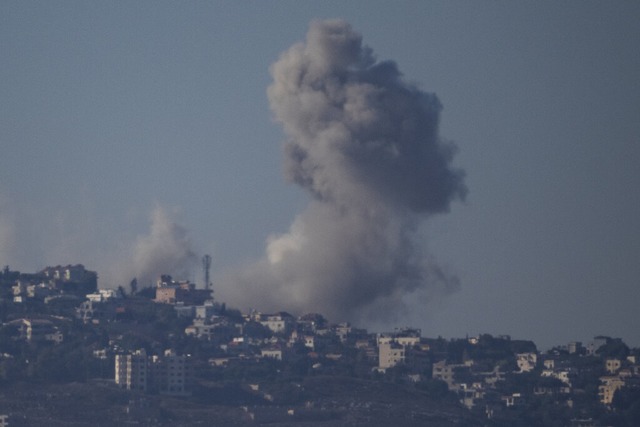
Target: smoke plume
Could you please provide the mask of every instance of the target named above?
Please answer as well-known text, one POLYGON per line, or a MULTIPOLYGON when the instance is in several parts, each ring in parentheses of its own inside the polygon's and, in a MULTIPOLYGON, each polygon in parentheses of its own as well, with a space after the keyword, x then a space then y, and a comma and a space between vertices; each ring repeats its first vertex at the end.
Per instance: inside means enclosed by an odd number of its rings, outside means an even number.
POLYGON ((288 138, 284 146, 286 178, 307 190, 314 197, 308 207, 295 219, 288 232, 268 238, 265 258, 229 278, 234 289, 261 303, 261 309, 284 308, 295 312, 318 311, 335 320, 369 319, 383 310, 387 312, 400 309, 407 294, 425 294, 450 291, 457 286, 457 279, 446 274, 414 237, 421 220, 433 214, 447 212, 452 200, 465 198, 464 173, 451 167, 455 147, 439 138, 438 127, 441 104, 436 96, 403 81, 395 62, 377 61, 371 49, 363 45, 361 36, 343 20, 312 22, 305 42, 292 46, 271 67, 273 82, 268 89, 268 99, 276 120, 282 125, 288 138))
POLYGON ((126 260, 121 261, 116 278, 118 284, 127 284, 134 276, 143 287, 153 283, 163 274, 173 275, 177 279, 187 279, 197 264, 198 259, 192 247, 192 243, 185 228, 173 220, 167 211, 158 205, 150 215, 150 234, 138 236, 131 248, 126 260))

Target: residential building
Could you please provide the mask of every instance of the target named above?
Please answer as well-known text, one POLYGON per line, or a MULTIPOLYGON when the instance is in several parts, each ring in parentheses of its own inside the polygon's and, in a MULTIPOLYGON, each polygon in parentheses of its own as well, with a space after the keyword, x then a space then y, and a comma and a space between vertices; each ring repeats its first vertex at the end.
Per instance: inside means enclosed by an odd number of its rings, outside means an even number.
POLYGON ((156 290, 155 303, 176 304, 181 303, 186 306, 191 305, 201 305, 211 297, 211 290, 201 289, 196 289, 195 284, 188 281, 183 281, 179 282, 175 281, 168 275, 162 275, 157 283, 156 290))
POLYGON ((208 319, 217 314, 217 308, 213 300, 206 300, 203 305, 195 306, 195 317, 201 319, 208 319))
POLYGON ((601 403, 605 405, 609 405, 613 402, 613 398, 616 391, 621 388, 625 385, 625 381, 617 376, 604 376, 599 378, 602 384, 598 387, 598 396, 601 403))
POLYGON ((63 341, 63 334, 53 323, 53 322, 47 319, 32 319, 22 318, 9 323, 18 327, 18 330, 20 339, 31 342, 46 341, 51 341, 55 343, 59 343, 63 341))
POLYGON ((347 322, 337 324, 334 329, 336 335, 340 340, 342 343, 346 342, 348 337, 351 332, 352 328, 351 324, 347 322))
POLYGON ((519 371, 519 373, 529 372, 535 369, 537 362, 537 353, 527 352, 529 353, 520 353, 516 355, 516 360, 519 371))
POLYGON ((567 349, 570 355, 571 354, 581 353, 583 349, 582 343, 577 341, 568 342, 567 349))
POLYGON ((266 349, 261 349, 261 357, 264 358, 269 358, 277 360, 283 360, 283 353, 282 349, 278 348, 264 348, 266 349))
POLYGON ((567 369, 546 369, 541 372, 541 377, 546 377, 555 378, 559 380, 571 388, 571 378, 572 374, 571 370, 567 369))
POLYGON ((508 407, 512 407, 518 405, 522 397, 521 393, 513 393, 510 395, 506 395, 501 397, 501 399, 507 408, 508 407))
POLYGON ((166 350, 163 356, 155 356, 151 357, 150 370, 150 379, 154 389, 162 394, 179 396, 190 395, 192 377, 190 356, 186 355, 178 355, 172 350, 166 350))
POLYGON ((608 343, 608 337, 600 336, 596 336, 587 346, 586 351, 587 355, 592 355, 596 354, 597 350, 608 343))
POLYGON ((156 392, 169 395, 189 395, 192 381, 192 369, 190 355, 178 355, 172 350, 166 350, 162 356, 148 356, 143 348, 131 354, 115 355, 115 383, 121 387, 130 390, 135 390, 143 392, 156 392))
POLYGON ((61 291, 83 297, 87 294, 92 293, 97 291, 97 272, 86 270, 82 264, 74 265, 47 267, 38 274, 42 278, 55 290, 61 291))
POLYGON ((114 299, 118 297, 116 290, 112 289, 100 289, 94 293, 87 294, 86 297, 89 301, 97 303, 105 302, 109 300, 114 299))
POLYGON ((59 266, 51 267, 47 267, 39 273, 43 274, 46 278, 58 281, 71 282, 80 282, 90 280, 95 276, 94 272, 86 270, 82 264, 75 265, 59 266))
POLYGON ((103 321, 107 321, 116 317, 116 307, 112 302, 113 300, 109 299, 102 302, 96 302, 93 300, 88 300, 81 303, 76 309, 76 318, 83 321, 83 323, 92 323, 97 324, 103 321))
POLYGON ((192 325, 187 326, 185 329, 185 334, 194 336, 201 339, 211 340, 213 338, 216 325, 206 323, 202 321, 195 320, 192 325))
POLYGON ((288 313, 284 312, 281 312, 273 314, 257 314, 257 321, 275 333, 287 334, 292 330, 295 322, 295 318, 288 313))
POLYGON ((613 358, 609 358, 605 360, 605 368, 607 372, 611 374, 615 374, 620 369, 622 365, 622 360, 613 358))
POLYGON ((421 343, 421 333, 420 329, 404 328, 392 333, 388 333, 378 334, 377 338, 377 342, 378 346, 387 343, 394 342, 406 348, 415 346, 421 343))
POLYGON ((379 345, 379 356, 378 369, 383 370, 393 367, 405 361, 405 350, 404 346, 394 342, 386 342, 379 345))
POLYGON ((321 314, 315 313, 309 313, 302 316, 298 318, 298 324, 302 327, 303 331, 307 332, 311 332, 315 333, 319 329, 325 327, 327 322, 325 318, 321 314))
POLYGON ((455 386, 454 371, 460 365, 447 364, 446 360, 442 360, 433 364, 432 369, 432 378, 440 380, 446 382, 450 391, 456 388, 455 386))
POLYGON ((115 355, 115 383, 121 387, 130 390, 134 390, 146 392, 148 389, 148 382, 149 372, 147 355, 144 349, 140 349, 132 354, 120 355, 115 355))
POLYGON ((482 387, 482 383, 474 383, 470 386, 467 386, 467 384, 461 384, 461 387, 458 391, 459 399, 462 404, 469 409, 471 409, 476 405, 478 401, 484 398, 485 393, 482 387))

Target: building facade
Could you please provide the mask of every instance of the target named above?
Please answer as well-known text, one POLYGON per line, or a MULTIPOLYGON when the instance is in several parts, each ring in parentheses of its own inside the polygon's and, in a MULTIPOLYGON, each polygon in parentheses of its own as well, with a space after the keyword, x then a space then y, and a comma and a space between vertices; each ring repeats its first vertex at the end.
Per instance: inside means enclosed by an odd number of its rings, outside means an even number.
POLYGON ((144 348, 131 354, 115 356, 115 383, 121 387, 130 390, 135 390, 145 392, 148 390, 148 381, 149 373, 148 358, 144 348))
POLYGON ((161 356, 148 356, 144 350, 138 350, 132 354, 116 355, 115 360, 115 383, 124 389, 178 396, 190 395, 193 374, 192 374, 191 358, 187 355, 178 355, 172 350, 168 350, 161 356))

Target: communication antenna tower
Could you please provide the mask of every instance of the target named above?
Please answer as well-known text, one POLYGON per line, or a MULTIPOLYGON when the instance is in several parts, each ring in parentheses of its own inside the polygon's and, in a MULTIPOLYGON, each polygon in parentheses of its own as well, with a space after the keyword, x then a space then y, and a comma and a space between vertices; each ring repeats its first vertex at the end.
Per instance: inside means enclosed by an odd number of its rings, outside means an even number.
POLYGON ((205 289, 210 290, 211 286, 210 279, 211 256, 207 254, 203 256, 202 260, 204 273, 205 289))

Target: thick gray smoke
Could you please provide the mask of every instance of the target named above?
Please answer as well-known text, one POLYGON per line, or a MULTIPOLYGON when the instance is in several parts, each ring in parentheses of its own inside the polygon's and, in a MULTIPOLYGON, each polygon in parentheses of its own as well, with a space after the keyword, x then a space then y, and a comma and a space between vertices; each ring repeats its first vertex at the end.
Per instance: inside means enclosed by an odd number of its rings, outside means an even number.
POLYGON ((441 105, 437 97, 404 82, 394 61, 379 62, 348 23, 340 20, 312 22, 305 43, 295 44, 270 68, 274 81, 268 89, 269 103, 277 121, 281 123, 288 138, 285 147, 285 170, 287 178, 309 191, 314 200, 295 220, 287 233, 269 238, 264 259, 244 270, 231 279, 236 289, 262 305, 262 309, 282 308, 297 312, 311 311, 324 313, 334 320, 356 320, 401 308, 406 295, 449 291, 457 286, 457 278, 448 276, 425 252, 423 248, 413 237, 420 221, 431 214, 446 212, 454 199, 464 197, 463 172, 450 167, 455 148, 439 138, 438 127, 441 105))

